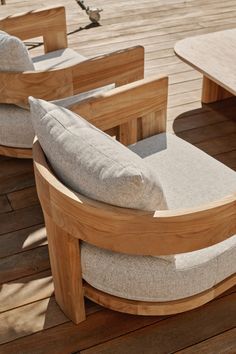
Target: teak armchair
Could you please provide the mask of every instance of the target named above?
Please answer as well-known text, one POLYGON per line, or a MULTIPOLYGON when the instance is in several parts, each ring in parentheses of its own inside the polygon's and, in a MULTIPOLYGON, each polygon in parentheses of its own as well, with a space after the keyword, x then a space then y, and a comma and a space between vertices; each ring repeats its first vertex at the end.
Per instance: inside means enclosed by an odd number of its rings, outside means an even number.
MULTIPOLYGON (((43 36, 44 48, 45 53, 59 53, 62 58, 59 58, 58 65, 48 65, 47 69, 37 70, 37 64, 43 63, 45 58, 43 56, 36 58, 35 65, 36 71, 14 72, 0 72, 0 110, 8 104, 14 105, 14 109, 18 106, 23 107, 27 106, 29 95, 47 100, 54 100, 71 96, 107 85, 112 84, 119 86, 143 78, 144 72, 144 51, 143 47, 139 46, 117 51, 112 53, 88 59, 81 56, 78 57, 78 63, 74 64, 63 64, 63 53, 57 51, 62 51, 67 48, 67 39, 65 9, 64 7, 56 7, 46 9, 33 11, 13 16, 0 20, 0 30, 4 31, 23 40, 43 36)), ((5 146, 0 144, 0 154, 15 157, 32 158, 32 149, 13 146, 5 146)), ((120 127, 120 134, 124 136, 128 134, 129 127, 129 123, 126 123, 120 127)), ((25 129, 19 129, 18 134, 22 134, 25 129)))
MULTIPOLYGON (((152 257, 141 257, 144 256, 167 257, 158 261, 161 267, 169 266, 167 255, 174 255, 203 249, 215 246, 228 239, 232 241, 236 230, 236 193, 200 206, 171 210, 165 210, 152 212, 122 208, 99 202, 74 192, 63 184, 52 171, 38 140, 34 141, 33 151, 35 175, 38 194, 43 209, 46 225, 49 247, 50 259, 54 283, 56 299, 61 308, 70 319, 76 323, 85 320, 84 296, 110 309, 133 314, 148 315, 166 315, 186 311, 200 306, 216 297, 236 284, 236 273, 232 269, 229 277, 225 272, 225 278, 218 283, 209 287, 200 293, 170 301, 141 301, 113 295, 98 289, 82 279, 81 250, 82 245, 90 244, 95 246, 88 246, 98 248, 105 258, 120 253, 127 258, 137 256, 148 262, 154 262, 152 257)), ((150 141, 141 139, 148 137, 165 136, 166 125, 167 77, 153 80, 145 80, 127 85, 113 90, 101 96, 71 107, 72 111, 76 112, 100 129, 105 130, 131 122, 133 129, 127 140, 127 144, 132 144, 139 140, 138 144, 150 141), (143 119, 142 130, 137 129, 137 119, 143 119)), ((197 149, 184 142, 184 150, 194 151, 209 162, 209 171, 213 162, 225 172, 224 167, 213 159, 197 149)), ((95 262, 93 270, 99 277, 99 263, 95 262)), ((172 176, 173 183, 177 183, 178 178, 177 173, 172 176)), ((235 270, 235 259, 231 253, 232 258, 230 263, 235 270)), ((161 289, 165 281, 165 277, 160 284, 153 284, 161 289)), ((129 282, 133 283, 135 277, 130 273, 129 282)), ((119 277, 119 270, 113 268, 114 273, 119 277)), ((231 251, 235 253, 236 247, 235 241, 231 251)), ((129 262, 129 272, 135 272, 129 262)), ((168 285, 173 293, 174 279, 172 284, 168 285)), ((234 172, 226 170, 232 177, 234 172)), ((169 141, 163 151, 169 148, 169 141)), ((110 272, 108 267, 102 273, 110 272)), ((118 289, 124 284, 116 284, 118 289)), ((133 259, 137 263, 139 258, 133 259)), ((195 281, 189 279, 190 284, 195 281)), ((156 152, 151 151, 150 156, 156 152)), ((122 262, 122 257, 118 259, 122 262)))

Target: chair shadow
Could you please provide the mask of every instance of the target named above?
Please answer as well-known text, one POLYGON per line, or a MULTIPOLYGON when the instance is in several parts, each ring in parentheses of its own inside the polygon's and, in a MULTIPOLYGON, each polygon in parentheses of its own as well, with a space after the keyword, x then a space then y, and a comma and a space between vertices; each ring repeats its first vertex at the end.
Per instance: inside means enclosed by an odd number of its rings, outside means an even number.
MULTIPOLYGON (((80 27, 72 31, 67 33, 67 36, 69 36, 76 33, 80 32, 84 30, 88 30, 92 28, 99 27, 102 25, 98 23, 91 23, 83 27, 80 27)), ((26 46, 29 51, 36 48, 43 46, 43 41, 26 41, 24 42, 26 46)))
POLYGON ((229 167, 236 170, 236 97, 210 104, 202 104, 202 107, 191 111, 185 112, 176 117, 173 123, 173 131, 177 136, 190 143, 222 162, 229 167))

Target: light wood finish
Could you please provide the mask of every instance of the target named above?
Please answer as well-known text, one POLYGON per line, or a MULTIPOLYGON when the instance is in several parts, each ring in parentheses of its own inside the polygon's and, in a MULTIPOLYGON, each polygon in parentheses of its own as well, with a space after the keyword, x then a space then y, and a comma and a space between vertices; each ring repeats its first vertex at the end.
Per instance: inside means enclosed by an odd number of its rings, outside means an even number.
POLYGON ((222 87, 207 77, 205 76, 203 76, 202 94, 202 98, 201 99, 203 103, 210 103, 218 101, 229 98, 233 96, 233 94, 226 90, 222 87))
MULTIPOLYGON (((58 69, 53 69, 49 71, 26 72, 22 73, 4 72, 0 72, 0 103, 15 104, 17 105, 28 106, 28 97, 31 96, 47 100, 52 100, 66 97, 110 84, 114 84, 119 86, 144 78, 144 48, 140 46, 130 47, 130 48, 94 57, 76 65, 58 69)), ((43 9, 8 17, 4 19, 0 20, 0 29, 17 36, 23 40, 43 35, 45 53, 67 47, 65 7, 54 7, 56 8, 43 9)), ((30 158, 32 154, 29 149, 8 148, 0 145, 0 153, 12 157, 30 158)), ((134 130, 132 126, 138 122, 128 122, 120 127, 120 135, 124 141, 128 142, 128 138, 134 130)), ((135 137, 131 140, 135 142, 135 137)))
POLYGON ((126 125, 131 121, 132 127, 131 131, 127 130, 125 137, 121 135, 118 139, 125 145, 131 144, 148 136, 152 136, 165 130, 166 114, 168 87, 168 77, 155 77, 157 78, 147 79, 142 81, 138 81, 112 90, 106 93, 99 95, 99 97, 90 99, 78 105, 71 106, 70 109, 85 118, 100 129, 106 131, 114 127, 126 125), (143 132, 138 136, 138 127, 135 123, 138 117, 141 121, 143 132), (146 122, 150 117, 150 123, 147 129, 146 122), (145 122, 142 122, 143 118, 144 117, 145 122), (130 132, 130 136, 126 135, 130 132))
POLYGON ((236 95, 236 81, 235 66, 236 54, 235 43, 236 29, 232 29, 203 35, 184 39, 176 43, 175 48, 175 53, 184 61, 205 75, 204 76, 202 98, 202 103, 210 103, 236 95))
POLYGON ((191 310, 200 306, 212 300, 231 288, 236 284, 236 273, 234 275, 226 279, 212 288, 201 293, 187 298, 173 301, 163 302, 152 302, 136 301, 125 299, 108 294, 96 289, 87 283, 84 283, 84 293, 86 297, 100 305, 104 306, 110 309, 121 312, 138 315, 160 315, 158 316, 175 314, 191 310))
POLYGON ((142 255, 162 255, 182 253, 208 247, 229 238, 236 233, 235 216, 235 204, 236 196, 232 195, 221 200, 198 208, 191 208, 187 210, 146 212, 115 207, 94 201, 83 196, 72 192, 58 181, 51 172, 43 156, 38 143, 34 143, 35 173, 39 198, 45 212, 52 217, 56 224, 64 229, 74 237, 81 239, 102 248, 109 249, 115 252, 142 255))
POLYGON ((144 49, 140 46, 130 48, 92 58, 76 65, 65 68, 57 69, 53 69, 50 71, 15 73, 0 72, 0 80, 2 83, 0 90, 0 103, 10 103, 28 105, 28 97, 31 95, 35 97, 47 100, 59 99, 113 83, 117 86, 137 80, 143 77, 144 63, 144 49), (57 84, 63 82, 62 86, 57 84))
POLYGON ((27 158, 32 159, 32 149, 20 148, 9 147, 1 145, 0 146, 0 155, 2 155, 15 158, 27 158))
MULTIPOLYGON (((81 279, 78 274, 74 277, 74 272, 66 272, 66 274, 72 273, 71 278, 64 274, 59 265, 54 264, 54 259, 61 259, 60 254, 61 250, 65 248, 67 236, 69 245, 68 256, 63 258, 63 269, 68 267, 64 264, 72 262, 73 268, 77 265, 80 273, 79 256, 71 255, 73 244, 76 255, 80 239, 98 247, 121 253, 143 255, 164 255, 188 252, 207 247, 222 241, 236 233, 236 194, 213 203, 200 207, 187 210, 173 210, 149 212, 119 208, 95 201, 73 192, 64 186, 53 174, 48 166, 38 141, 35 141, 33 149, 35 174, 38 194, 45 215, 49 247, 53 273, 56 292, 56 299, 63 310, 76 324, 84 319, 84 312, 72 313, 72 308, 76 311, 83 309, 81 297, 83 291, 81 279), (58 228, 58 243, 50 250, 50 238, 55 239, 56 232, 52 232, 51 226, 58 228), (76 307, 76 297, 69 297, 64 294, 72 294, 72 286, 79 290, 78 307, 76 307), (62 238, 63 245, 59 242, 62 238)), ((166 77, 154 80, 143 80, 123 86, 71 108, 85 117, 89 121, 101 129, 105 130, 139 117, 150 115, 158 120, 158 115, 153 113, 165 110, 167 95, 167 88, 168 82, 166 77)), ((86 285, 84 286, 89 298, 110 308, 134 314, 150 314, 155 315, 176 313, 194 308, 205 303, 236 284, 236 275, 218 286, 194 297, 168 303, 142 303, 134 301, 128 301, 99 292, 86 285)), ((146 130, 152 135, 160 125, 163 132, 163 113, 160 117, 161 123, 153 125, 153 119, 151 119, 151 128, 146 130)))
POLYGON ((66 25, 65 8, 61 6, 60 7, 48 8, 41 10, 34 10, 27 13, 23 13, 8 17, 0 20, 0 29, 12 35, 14 35, 24 40, 33 38, 43 36, 44 46, 45 53, 56 50, 61 49, 67 48, 67 32, 66 25))
MULTIPOLYGON (((42 225, 37 225, 37 208, 28 213, 32 206, 29 200, 29 206, 16 212, 15 210, 0 213, 0 247, 2 260, 0 278, 5 273, 4 262, 9 265, 7 272, 11 282, 7 278, 1 286, 0 303, 5 306, 5 312, 0 320, 2 345, 0 351, 5 354, 19 353, 30 354, 41 353, 124 354, 128 350, 130 354, 153 353, 157 352, 174 353, 180 350, 198 353, 205 349, 204 343, 208 343, 207 353, 227 352, 229 342, 226 333, 236 327, 236 287, 232 288, 218 298, 194 310, 175 315, 165 316, 135 316, 109 310, 96 305, 95 312, 91 313, 91 302, 86 303, 87 320, 78 325, 73 325, 62 313, 52 297, 53 285, 51 276, 46 276, 42 260, 43 252, 48 260, 47 247, 41 248, 41 242, 45 242, 45 236, 41 238, 30 236, 32 228, 41 229, 42 225), (17 259, 10 256, 9 252, 18 254, 17 259), (215 345, 219 336, 220 346, 215 345), (29 241, 31 247, 25 252, 29 241), (27 272, 31 276, 23 277, 27 272), (16 267, 18 271, 14 277, 16 267)), ((173 46, 176 41, 185 37, 218 30, 223 30, 235 26, 236 0, 228 0, 223 3, 219 0, 208 2, 204 0, 172 0, 168 2, 161 0, 151 0, 143 2, 107 0, 104 6, 104 0, 90 0, 89 5, 104 8, 101 26, 87 30, 75 31, 88 25, 88 18, 79 8, 74 0, 63 0, 59 2, 66 6, 69 46, 84 55, 91 57, 138 44, 145 46, 145 76, 152 76, 157 74, 170 75, 167 129, 219 159, 229 167, 236 169, 235 137, 236 127, 235 118, 236 100, 232 99, 201 107, 200 97, 202 80, 200 73, 179 60, 173 53, 173 46)), ((0 194, 7 198, 9 194, 27 191, 34 182, 31 160, 12 159, 0 156, 0 194)), ((7 6, 1 6, 0 16, 5 17, 12 13, 27 11, 44 6, 45 2, 37 2, 30 0, 7 0, 7 6)), ((41 54, 42 46, 31 50, 32 55, 41 54)), ((236 346, 236 339, 234 335, 230 342, 234 353, 236 346)), ((51 6, 58 4, 58 0, 48 0, 47 4, 51 6)))
POLYGON ((66 231, 59 227, 54 223, 52 218, 48 217, 46 213, 44 213, 48 239, 48 244, 50 257, 50 261, 52 272, 57 303, 58 303, 63 311, 73 322, 78 323, 85 320, 85 316, 84 297, 82 283, 82 279, 80 263, 80 252, 79 241, 69 235, 66 231))

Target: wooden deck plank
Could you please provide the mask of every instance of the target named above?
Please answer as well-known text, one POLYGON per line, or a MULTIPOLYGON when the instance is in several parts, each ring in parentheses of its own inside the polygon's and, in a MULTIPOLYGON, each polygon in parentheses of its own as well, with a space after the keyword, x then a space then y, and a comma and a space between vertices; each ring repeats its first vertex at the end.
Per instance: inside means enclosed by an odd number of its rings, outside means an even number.
POLYGON ((29 186, 33 186, 35 183, 33 174, 33 170, 32 161, 27 160, 13 159, 7 159, 2 161, 1 160, 0 171, 0 194, 10 193, 16 190, 22 189, 29 186))
POLYGON ((172 353, 185 347, 192 344, 197 343, 202 339, 211 337, 230 329, 235 328, 236 324, 236 294, 232 294, 212 302, 196 310, 174 316, 168 319, 141 329, 100 345, 80 352, 82 354, 125 354, 123 353, 135 354, 144 353, 143 347, 146 353, 153 354, 172 353))
MULTIPOLYGON (((59 314, 55 315, 54 312, 60 311, 53 301, 51 301, 52 307, 50 308, 48 299, 35 304, 41 313, 41 317, 38 323, 31 323, 27 325, 27 329, 30 333, 42 330, 46 325, 53 327, 46 331, 32 334, 29 337, 21 338, 13 342, 0 347, 4 354, 21 351, 25 354, 32 353, 69 353, 89 347, 122 335, 136 330, 162 320, 163 318, 159 317, 137 316, 129 315, 118 313, 105 309, 96 312, 88 316, 87 320, 78 325, 75 325, 62 317, 58 320, 59 314), (56 316, 57 323, 61 321, 61 325, 53 326, 53 320, 56 316), (57 338, 57 341, 52 341, 51 338, 57 338)), ((2 321, 4 334, 3 338, 10 340, 13 338, 26 335, 26 331, 18 325, 18 320, 19 316, 17 313, 17 317, 14 317, 17 322, 11 321, 12 331, 9 330, 9 325, 6 329, 2 321)), ((29 311, 32 309, 28 307, 29 311)))
POLYGON ((12 210, 11 206, 7 197, 8 196, 2 195, 0 197, 0 214, 8 212, 12 210))
POLYGON ((32 226, 5 234, 0 237, 0 258, 6 257, 12 255, 31 249, 47 244, 46 232, 44 224, 38 224, 33 226, 32 226))
POLYGON ((47 270, 39 273, 34 274, 30 276, 24 277, 11 282, 6 282, 2 285, 0 293, 0 313, 3 312, 43 299, 48 298, 53 294, 54 290, 51 273, 51 270, 47 270))
POLYGON ((39 203, 35 185, 31 187, 27 188, 13 192, 7 194, 8 199, 13 210, 14 209, 15 210, 20 209, 34 205, 39 203))
POLYGON ((42 213, 41 208, 38 204, 34 206, 25 208, 15 211, 10 212, 6 214, 1 214, 0 217, 0 235, 22 229, 31 226, 41 224, 43 221, 43 217, 42 213))
POLYGON ((1 284, 29 275, 46 270, 50 268, 48 253, 48 246, 42 246, 37 248, 4 258, 0 258, 0 284, 1 284))
MULTIPOLYGON (((187 313, 166 318, 130 316, 113 312, 89 303, 87 307, 89 315, 87 321, 76 326, 67 320, 57 306, 52 296, 53 286, 50 272, 46 238, 42 215, 35 192, 33 172, 31 161, 0 157, 0 279, 2 283, 0 290, 0 320, 1 341, 7 342, 0 347, 0 353, 68 353, 80 351, 84 353, 129 353, 167 353, 180 350, 185 353, 212 353, 236 350, 236 344, 234 340, 236 311, 235 304, 235 288, 230 290, 208 305, 187 313)), ((131 45, 140 44, 146 46, 145 75, 166 74, 170 76, 168 115, 168 130, 189 141, 229 166, 236 169, 236 124, 234 120, 236 112, 236 102, 232 100, 215 105, 201 106, 200 97, 202 78, 200 74, 183 63, 174 55, 173 46, 176 40, 192 35, 235 27, 236 4, 234 0, 212 0, 208 2, 203 0, 144 0, 140 3, 135 0, 90 0, 88 5, 103 8, 101 26, 97 27, 88 26, 89 22, 87 15, 81 11, 74 0, 60 0, 67 7, 68 35, 69 45, 80 53, 91 57, 131 45)), ((0 18, 8 11, 14 12, 21 11, 58 4, 57 0, 42 1, 38 4, 31 0, 7 0, 8 6, 0 6, 0 18)), ((30 51, 33 56, 42 51, 41 46, 30 51)))
POLYGON ((235 328, 213 337, 198 344, 194 346, 188 348, 184 350, 179 351, 175 354, 209 354, 222 353, 233 354, 235 353, 236 343, 236 328, 235 328))

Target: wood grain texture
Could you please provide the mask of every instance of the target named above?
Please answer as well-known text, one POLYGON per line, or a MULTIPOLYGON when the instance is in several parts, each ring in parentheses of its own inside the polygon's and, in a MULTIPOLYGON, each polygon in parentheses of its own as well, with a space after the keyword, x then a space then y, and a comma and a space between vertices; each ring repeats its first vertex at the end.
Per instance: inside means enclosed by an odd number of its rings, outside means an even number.
POLYGON ((48 246, 43 246, 37 248, 13 255, 6 257, 0 259, 0 284, 6 283, 16 279, 34 274, 36 272, 41 272, 49 269, 50 267, 49 259, 48 254, 48 246))
POLYGON ((235 196, 227 197, 221 200, 202 207, 187 210, 146 212, 115 207, 102 203, 97 202, 78 194, 76 195, 59 182, 51 172, 42 154, 39 144, 35 143, 34 148, 35 172, 38 194, 43 208, 58 226, 65 229, 69 234, 100 247, 122 253, 148 255, 163 255, 187 252, 210 246, 227 238, 235 233, 235 196), (81 230, 79 236, 77 230, 81 230))
POLYGON ((106 307, 113 310, 131 314, 140 315, 151 315, 156 316, 167 315, 179 313, 191 310, 200 306, 201 306, 217 297, 229 289, 233 287, 236 283, 236 274, 223 281, 212 288, 199 294, 187 298, 169 302, 149 302, 135 301, 124 299, 114 296, 107 294, 94 288, 85 282, 84 287, 84 291, 86 297, 102 306, 106 307))
POLYGON ((39 202, 35 186, 31 186, 33 187, 26 188, 19 191, 12 192, 6 195, 10 203, 12 209, 17 210, 17 209, 21 209, 25 207, 32 206, 38 204, 39 202))
POLYGON ((6 18, 0 19, 0 29, 10 34, 18 37, 23 40, 30 39, 36 37, 43 36, 44 41, 45 51, 46 52, 54 51, 59 49, 63 49, 67 47, 67 43, 65 9, 62 5, 58 7, 41 9, 19 14, 13 15, 6 18))
MULTIPOLYGON (((19 148, 9 147, 1 145, 0 146, 0 155, 2 155, 15 158, 27 158, 31 159, 32 157, 32 150, 30 149, 19 148)), ((1 77, 1 72, 0 75, 1 77)))
MULTIPOLYGON (((15 104, 28 106, 28 97, 31 96, 48 100, 63 98, 109 84, 114 83, 118 86, 143 78, 144 74, 144 50, 140 45, 126 50, 120 50, 112 53, 94 57, 76 65, 59 69, 54 69, 47 71, 16 73, 10 72, 0 72, 0 103, 15 104), (63 85, 58 85, 58 82, 63 82, 63 85)), ((47 9, 33 11, 13 16, 0 20, 0 28, 22 39, 27 39, 43 35, 45 53, 68 47, 67 46, 65 7, 55 7, 47 9)), ((11 157, 28 158, 32 158, 32 153, 31 149, 25 149, 2 146, 0 144, 0 154, 11 157)), ((128 143, 127 136, 127 131, 130 135, 133 130, 129 123, 120 126, 120 134, 128 143)), ((135 135, 131 141, 135 142, 135 135)))
POLYGON ((168 318, 136 331, 128 333, 126 336, 120 337, 97 346, 92 347, 85 350, 80 354, 121 354, 125 353, 130 354, 143 354, 141 353, 156 354, 173 353, 186 347, 197 343, 206 338, 212 337, 222 332, 235 328, 236 322, 235 312, 236 310, 236 293, 230 295, 217 300, 199 308, 200 309, 187 312, 168 318), (215 325, 212 325, 213 321, 215 325))
POLYGON ((202 98, 202 102, 208 103, 223 99, 236 95, 236 80, 234 66, 236 55, 236 51, 234 45, 234 43, 236 32, 235 28, 234 29, 226 30, 184 39, 176 43, 175 48, 175 53, 184 61, 201 72, 204 76, 202 98))
POLYGON ((51 270, 47 270, 42 272, 34 274, 29 276, 23 277, 13 281, 4 283, 1 288, 0 297, 0 313, 25 305, 29 303, 37 301, 46 298, 48 298, 53 295, 54 289, 51 273, 51 270))
MULTIPOLYGON (((213 0, 209 3, 205 0, 147 0, 140 2, 133 0, 106 0, 89 0, 89 5, 96 7, 103 7, 101 26, 90 28, 88 17, 79 8, 74 0, 61 0, 62 5, 66 6, 68 39, 69 47, 90 58, 138 44, 145 47, 145 77, 156 75, 169 75, 169 99, 167 115, 167 131, 182 135, 183 139, 188 139, 232 168, 236 168, 235 159, 234 133, 236 105, 234 98, 220 102, 203 106, 200 101, 200 93, 202 81, 201 74, 190 67, 186 72, 186 66, 174 55, 173 48, 175 42, 183 38, 219 30, 235 27, 236 5, 234 0, 213 0)), ((58 306, 53 307, 56 312, 51 312, 50 302, 45 302, 39 314, 37 306, 32 306, 30 311, 22 306, 21 317, 9 309, 14 307, 14 301, 17 306, 39 300, 41 296, 49 296, 51 284, 46 282, 47 277, 35 267, 32 271, 32 277, 21 277, 12 282, 4 283, 0 296, 5 294, 4 304, 9 315, 4 334, 10 341, 0 347, 0 353, 18 353, 33 354, 56 353, 72 353, 88 350, 98 353, 126 353, 128 349, 130 354, 153 353, 174 352, 195 346, 200 342, 209 341, 206 352, 218 352, 215 348, 224 350, 224 345, 214 347, 214 339, 232 328, 235 324, 235 299, 231 297, 234 292, 235 287, 221 295, 222 301, 214 300, 208 304, 192 311, 169 317, 152 317, 128 315, 104 309, 93 316, 87 315, 87 320, 77 326, 69 322, 52 321, 52 316, 59 319, 58 306), (50 321, 52 328, 46 325, 50 321)), ((33 175, 29 168, 30 161, 12 159, 1 156, 0 161, 0 194, 5 196, 12 191, 18 191, 34 184, 33 175)), ((40 247, 45 240, 45 235, 38 233, 34 240, 30 227, 1 235, 2 246, 6 256, 22 252, 27 249, 40 247)), ((59 0, 51 0, 40 2, 29 0, 7 0, 7 5, 1 7, 0 18, 20 12, 26 12, 45 6, 57 6, 59 0)), ((41 38, 32 40, 35 48, 29 50, 32 56, 42 54, 41 38)), ((22 219, 29 217, 27 213, 22 215, 22 219)), ((229 343, 236 347, 229 337, 229 343)), ((22 226, 28 222, 22 221, 22 226)))
POLYGON ((0 214, 0 235, 3 234, 11 232, 31 226, 41 224, 43 221, 43 217, 41 209, 39 205, 34 205, 36 206, 24 208, 19 210, 10 212, 6 214, 0 214))
POLYGON ((70 107, 72 111, 79 114, 103 131, 131 122, 133 125, 129 131, 127 128, 125 137, 121 135, 118 139, 125 145, 133 143, 145 137, 154 135, 165 130, 168 87, 168 77, 153 77, 155 78, 137 81, 109 91, 109 92, 102 94, 98 97, 70 107), (137 121, 137 119, 141 120, 141 132, 137 131, 139 125, 134 125, 134 121, 137 121), (130 136, 126 135, 130 132, 130 136))
POLYGON ((203 103, 210 103, 229 98, 233 96, 233 94, 226 90, 224 88, 217 84, 213 81, 205 76, 203 78, 202 97, 201 99, 203 103))
POLYGON ((39 247, 47 244, 46 232, 45 228, 43 224, 31 226, 22 229, 4 234, 4 237, 0 237, 0 258, 6 257, 12 255, 31 249, 39 247))
POLYGON ((209 354, 222 353, 233 354, 235 353, 236 345, 236 328, 235 328, 215 336, 200 343, 185 349, 177 352, 176 354, 209 354))
POLYGON ((81 264, 80 257, 80 251, 79 240, 72 237, 62 229, 56 225, 51 217, 44 213, 47 232, 50 261, 52 272, 55 291, 55 296, 58 304, 63 311, 74 323, 78 324, 86 319, 85 314, 84 294, 82 284, 82 276, 80 264, 81 264))
MULTIPOLYGON (((33 150, 36 183, 40 201, 45 215, 51 262, 57 302, 73 322, 78 323, 84 319, 82 279, 79 251, 79 240, 83 240, 99 247, 122 253, 144 255, 162 255, 183 253, 207 247, 228 238, 236 233, 235 214, 236 195, 234 195, 208 205, 187 210, 181 210, 146 212, 115 207, 94 201, 72 192, 62 184, 50 170, 38 141, 35 139, 33 150), (61 249, 65 250, 66 254, 62 263, 61 249), (65 269, 67 274, 71 274, 70 278, 66 276, 65 269)), ((137 119, 144 115, 146 120, 150 117, 150 126, 146 130, 151 136, 157 128, 153 123, 153 117, 158 123, 158 116, 151 113, 161 110, 165 111, 167 103, 167 79, 143 80, 113 90, 80 105, 71 107, 72 110, 82 115, 96 126, 105 130, 131 120, 137 119), (109 120, 106 126, 106 115, 109 120)), ((236 284, 236 275, 228 279, 205 292, 192 297, 171 302, 155 303, 140 302, 118 298, 99 291, 85 284, 84 289, 85 296, 98 303, 111 309, 132 314, 155 315, 166 315, 186 311, 200 306, 216 297, 236 284)), ((166 128, 163 119, 164 114, 161 118, 161 132, 166 128)))

